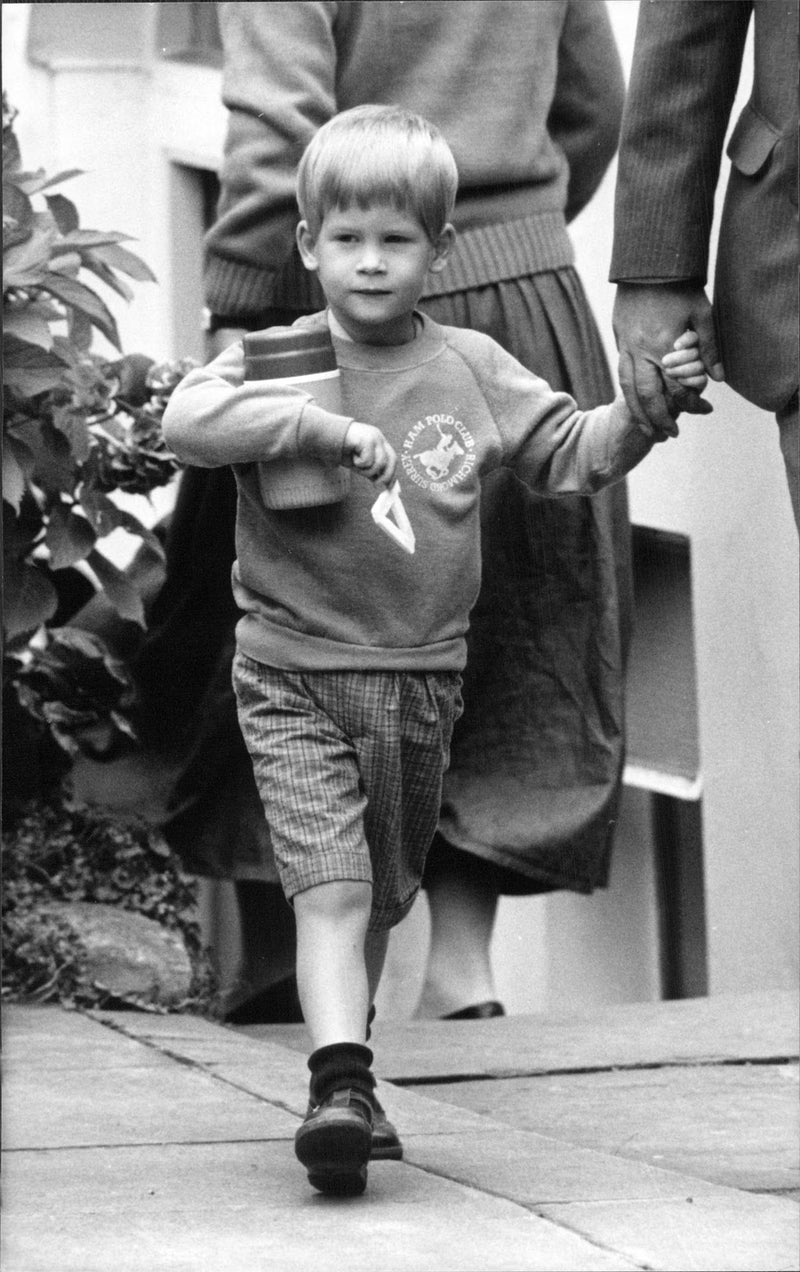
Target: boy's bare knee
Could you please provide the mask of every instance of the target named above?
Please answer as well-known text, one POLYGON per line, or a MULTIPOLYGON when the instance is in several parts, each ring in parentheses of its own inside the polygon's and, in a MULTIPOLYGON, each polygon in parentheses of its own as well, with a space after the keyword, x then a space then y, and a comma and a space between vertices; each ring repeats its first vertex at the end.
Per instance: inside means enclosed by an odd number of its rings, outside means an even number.
POLYGON ((368 917, 371 908, 372 896, 372 884, 363 881, 347 880, 338 880, 317 885, 295 895, 293 902, 297 918, 333 918, 339 920, 364 916, 368 917))

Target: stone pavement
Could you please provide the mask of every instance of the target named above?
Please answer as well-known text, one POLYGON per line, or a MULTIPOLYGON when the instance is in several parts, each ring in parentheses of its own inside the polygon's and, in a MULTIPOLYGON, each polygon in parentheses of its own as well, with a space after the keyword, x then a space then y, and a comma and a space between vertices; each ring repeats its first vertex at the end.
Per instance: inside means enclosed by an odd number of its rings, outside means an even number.
MULTIPOLYGON (((0 1261, 4 1272, 503 1272, 612 1269, 798 1271, 798 1233, 796 1123, 797 997, 774 995, 616 1008, 572 1018, 517 1017, 485 1022, 416 1022, 375 1028, 374 1046, 382 1100, 405 1140, 405 1160, 371 1165, 367 1193, 356 1199, 327 1199, 310 1189, 292 1150, 292 1138, 307 1099, 303 1028, 231 1030, 197 1018, 128 1012, 73 1013, 46 1007, 9 1007, 4 1014, 3 1222, 0 1261), (729 1077, 770 1073, 765 1104, 750 1081, 723 1087, 731 1116, 717 1147, 696 1134, 714 1087, 647 1086, 647 1074, 729 1077), (683 1107, 688 1157, 666 1111, 675 1101, 683 1107), (763 1131, 758 1144, 745 1114, 754 1101, 763 1131), (669 1154, 655 1152, 661 1126, 673 1146, 669 1154), (650 1108, 651 1136, 641 1135, 650 1108), (659 1156, 679 1169, 652 1164, 659 1156)), ((710 1117, 709 1139, 721 1129, 710 1117)))

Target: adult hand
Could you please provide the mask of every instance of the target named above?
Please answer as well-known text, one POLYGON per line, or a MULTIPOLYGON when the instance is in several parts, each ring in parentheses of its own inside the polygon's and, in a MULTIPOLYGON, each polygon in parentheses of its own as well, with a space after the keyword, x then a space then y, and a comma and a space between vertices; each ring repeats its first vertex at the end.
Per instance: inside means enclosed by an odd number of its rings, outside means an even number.
POLYGON ((613 314, 613 325, 619 353, 619 381, 630 411, 641 425, 664 436, 676 436, 678 431, 675 418, 682 411, 699 414, 709 413, 713 408, 695 389, 679 386, 665 376, 660 365, 662 357, 671 350, 676 339, 689 328, 697 332, 700 356, 710 376, 717 381, 725 378, 717 350, 711 306, 702 287, 688 283, 638 284, 622 283, 618 285, 613 314))

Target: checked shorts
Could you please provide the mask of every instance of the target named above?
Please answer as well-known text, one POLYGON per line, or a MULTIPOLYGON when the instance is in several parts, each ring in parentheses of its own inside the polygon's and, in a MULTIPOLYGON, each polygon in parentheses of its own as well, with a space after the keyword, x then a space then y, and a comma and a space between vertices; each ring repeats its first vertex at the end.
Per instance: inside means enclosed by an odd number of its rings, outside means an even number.
POLYGON ((407 914, 419 889, 425 859, 438 822, 443 774, 447 768, 453 727, 462 710, 459 672, 325 671, 288 671, 266 666, 237 651, 233 671, 240 726, 251 760, 283 889, 288 898, 311 887, 340 879, 371 882, 373 890, 370 930, 383 931, 395 925, 407 914))

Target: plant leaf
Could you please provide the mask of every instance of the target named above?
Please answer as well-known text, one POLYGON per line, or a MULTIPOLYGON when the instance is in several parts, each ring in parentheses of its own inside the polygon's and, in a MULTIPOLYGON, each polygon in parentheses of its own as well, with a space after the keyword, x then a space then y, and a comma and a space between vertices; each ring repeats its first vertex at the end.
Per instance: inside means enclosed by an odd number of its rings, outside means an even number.
POLYGON ((4 570, 4 627, 8 641, 34 630, 51 619, 57 610, 58 600, 56 590, 43 570, 26 562, 6 562, 4 570))
POLYGON ((146 527, 132 514, 118 507, 116 503, 104 493, 90 488, 80 490, 80 503, 99 537, 102 538, 119 528, 141 539, 157 560, 163 560, 164 554, 162 545, 157 535, 146 527))
POLYGON ((67 235, 79 228, 79 215, 73 202, 60 194, 46 196, 47 205, 62 235, 67 235))
POLYGON ((54 427, 66 437, 70 445, 76 464, 83 464, 89 456, 91 446, 89 429, 83 414, 68 405, 64 407, 57 407, 53 412, 52 422, 54 427))
POLYGON ((49 269, 53 272, 71 277, 76 278, 81 265, 81 258, 79 252, 61 252, 60 243, 50 256, 49 269))
POLYGON ((69 568, 85 558, 92 549, 96 541, 95 532, 87 520, 59 501, 53 504, 50 510, 45 542, 50 554, 50 567, 55 570, 69 568))
POLYGON ((138 255, 118 245, 109 245, 94 249, 94 255, 99 257, 108 265, 125 273, 136 281, 157 281, 156 276, 138 255))
POLYGON ((55 352, 46 350, 9 332, 3 336, 3 382, 24 397, 34 397, 64 383, 65 363, 55 352))
POLYGON ((144 605, 140 595, 127 576, 98 551, 94 549, 86 558, 87 563, 95 574, 105 594, 121 617, 145 627, 144 605))
POLYGON ((114 231, 81 230, 77 228, 71 232, 65 235, 65 246, 77 249, 117 244, 123 241, 132 241, 132 236, 125 233, 114 231))
POLYGON ((14 174, 14 183, 28 195, 40 192, 78 176, 84 174, 84 170, 76 169, 66 170, 52 177, 48 177, 42 168, 35 173, 14 174))
POLYGON ((13 183, 3 179, 4 251, 8 251, 12 246, 25 241, 30 237, 34 222, 33 208, 29 197, 13 183))
POLYGON ((28 420, 25 424, 14 430, 33 455, 33 479, 36 484, 51 492, 60 491, 73 493, 76 477, 76 466, 68 439, 46 420, 28 420))
POLYGON ((69 341, 74 348, 81 352, 87 353, 91 347, 93 336, 93 329, 91 321, 85 314, 73 308, 70 310, 68 323, 69 341))
POLYGON ((42 289, 88 316, 90 320, 116 348, 120 349, 120 340, 116 322, 109 309, 96 293, 79 281, 54 273, 48 272, 39 284, 42 289))
POLYGON ((44 525, 42 513, 38 503, 30 491, 26 490, 22 500, 19 512, 15 514, 10 505, 4 502, 3 507, 3 558, 6 565, 11 561, 21 562, 35 547, 41 535, 44 525))
POLYGON ((46 272, 52 248, 58 238, 58 233, 54 224, 44 225, 38 220, 25 241, 5 249, 3 255, 3 293, 11 289, 38 286, 46 272))
POLYGON ((17 308, 7 307, 3 317, 3 330, 6 335, 11 334, 26 342, 50 351, 53 347, 53 337, 48 320, 37 309, 35 305, 31 304, 17 308))
POLYGON ((27 483, 26 467, 22 461, 24 451, 31 460, 30 452, 24 445, 8 435, 4 435, 3 444, 2 496, 4 501, 12 506, 17 514, 19 512, 22 499, 24 495, 27 483))
POLYGON ((118 278, 114 271, 99 258, 96 253, 87 251, 82 254, 82 266, 93 273, 110 288, 127 301, 131 301, 134 296, 132 289, 122 279, 118 278))

